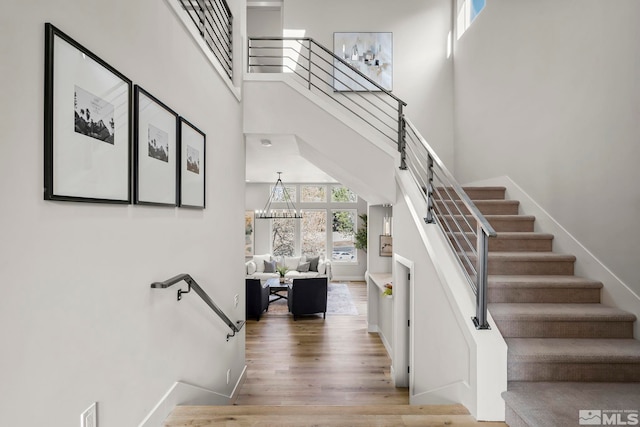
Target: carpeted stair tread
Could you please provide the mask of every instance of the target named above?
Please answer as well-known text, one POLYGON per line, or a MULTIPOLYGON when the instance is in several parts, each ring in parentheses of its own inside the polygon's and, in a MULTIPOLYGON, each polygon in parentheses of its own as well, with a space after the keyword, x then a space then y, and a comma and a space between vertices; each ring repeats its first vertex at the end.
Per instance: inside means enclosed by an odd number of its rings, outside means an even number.
MULTIPOLYGON (((511 251, 524 252, 539 251, 537 252, 551 251, 554 236, 551 234, 526 231, 520 232, 505 231, 497 233, 497 236, 489 239, 489 252, 498 252, 511 251)), ((466 233, 457 232, 453 233, 447 233, 452 240, 456 239, 463 243, 464 237, 475 245, 476 238, 474 233, 468 232, 466 233)))
POLYGON ((640 341, 632 339, 598 339, 570 338, 505 338, 508 348, 510 362, 539 363, 607 363, 611 364, 620 363, 640 363, 640 341))
POLYGON ((626 322, 632 322, 636 320, 636 315, 616 308, 605 306, 601 304, 561 304, 545 303, 541 304, 531 303, 490 303, 489 310, 493 318, 497 321, 522 321, 526 320, 552 322, 555 321, 573 321, 626 322))
POLYGON ((579 410, 638 410, 640 399, 640 383, 592 383, 570 382, 510 382, 507 391, 502 395, 508 407, 506 423, 512 426, 526 425, 530 427, 567 427, 579 425, 579 410), (511 413, 517 415, 516 419, 510 418, 511 413))
MULTIPOLYGON (((491 199, 489 200, 472 200, 477 209, 484 215, 518 215, 520 202, 515 200, 491 199)), ((438 210, 443 213, 458 214, 464 213, 468 214, 468 210, 465 205, 456 200, 445 200, 443 201, 436 201, 436 205, 438 210)))
POLYGON ((584 288, 601 289, 603 285, 601 282, 576 276, 560 275, 490 275, 488 278, 488 284, 490 288, 538 288, 542 289, 563 287, 561 288, 584 288))

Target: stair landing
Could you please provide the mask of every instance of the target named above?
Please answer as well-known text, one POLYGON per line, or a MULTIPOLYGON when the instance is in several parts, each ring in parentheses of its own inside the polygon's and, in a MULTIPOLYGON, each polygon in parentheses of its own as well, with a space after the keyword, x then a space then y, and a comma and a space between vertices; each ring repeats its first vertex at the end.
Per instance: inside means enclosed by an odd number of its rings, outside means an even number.
POLYGON ((420 406, 398 405, 350 406, 277 406, 240 405, 238 406, 178 406, 166 420, 163 427, 202 427, 225 426, 244 427, 257 426, 300 427, 325 426, 329 427, 416 426, 462 426, 507 427, 503 422, 476 422, 463 405, 428 405, 420 406))

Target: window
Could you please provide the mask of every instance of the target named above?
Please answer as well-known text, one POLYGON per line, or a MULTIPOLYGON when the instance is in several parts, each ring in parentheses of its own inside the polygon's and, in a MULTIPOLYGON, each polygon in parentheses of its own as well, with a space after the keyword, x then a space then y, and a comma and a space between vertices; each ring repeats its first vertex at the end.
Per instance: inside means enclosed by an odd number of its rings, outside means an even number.
POLYGON ((348 188, 343 186, 332 186, 331 193, 331 202, 336 202, 353 203, 357 202, 357 195, 352 191, 348 188))
POLYGON ((327 237, 327 210, 302 210, 303 216, 301 223, 301 239, 302 237, 301 252, 302 255, 311 256, 326 255, 327 237))
POLYGON ((332 210, 332 239, 333 243, 332 252, 332 260, 339 262, 357 262, 357 252, 354 241, 356 226, 357 210, 353 209, 347 210, 332 210))
MULTIPOLYGON (((286 202, 285 194, 282 187, 278 186, 273 197, 273 202, 286 202)), ((296 186, 292 186, 286 185, 284 188, 288 194, 291 202, 296 202, 296 186)), ((272 185, 270 192, 272 194, 274 189, 272 185)))
POLYGON ((275 256, 292 256, 295 254, 296 226, 296 221, 298 220, 287 218, 278 218, 272 220, 272 254, 275 256))
POLYGON ((327 202, 326 188, 324 185, 302 185, 301 188, 301 202, 327 202))
POLYGON ((458 0, 457 31, 457 39, 459 39, 470 26, 486 5, 486 0, 458 0))

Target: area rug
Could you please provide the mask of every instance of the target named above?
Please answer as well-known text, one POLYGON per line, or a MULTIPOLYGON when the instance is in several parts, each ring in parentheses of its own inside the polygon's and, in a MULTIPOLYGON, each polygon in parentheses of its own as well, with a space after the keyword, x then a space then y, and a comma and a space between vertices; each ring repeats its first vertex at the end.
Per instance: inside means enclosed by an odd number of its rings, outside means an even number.
MULTIPOLYGON (((328 287, 327 310, 327 314, 334 315, 358 315, 358 311, 354 303, 349 290, 348 285, 340 283, 329 283, 328 287)), ((287 301, 288 300, 283 299, 270 303, 269 310, 266 315, 271 314, 288 314, 287 301)))

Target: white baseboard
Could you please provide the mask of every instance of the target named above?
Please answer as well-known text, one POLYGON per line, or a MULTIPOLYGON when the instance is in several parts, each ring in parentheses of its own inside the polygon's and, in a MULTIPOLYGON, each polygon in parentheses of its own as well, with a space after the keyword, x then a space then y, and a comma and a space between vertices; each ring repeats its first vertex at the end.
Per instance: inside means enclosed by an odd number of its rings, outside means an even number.
POLYGON ((182 382, 175 382, 150 412, 137 427, 160 427, 176 406, 182 405, 205 406, 211 406, 230 405, 234 403, 239 395, 239 391, 246 378, 246 365, 235 386, 231 396, 224 395, 207 389, 182 382))
POLYGON ((386 338, 382 332, 383 331, 378 330, 377 332, 387 352, 390 359, 392 359, 393 355, 392 349, 389 343, 386 338))
MULTIPOLYGON (((623 282, 572 235, 521 188, 507 176, 501 176, 464 185, 481 186, 502 186, 506 188, 506 198, 520 200, 521 213, 536 216, 535 225, 535 230, 553 234, 553 251, 575 255, 577 259, 575 265, 575 274, 579 276, 602 282, 604 286, 602 291, 601 298, 603 304, 619 308, 632 313, 640 318, 640 297, 623 282)), ((640 321, 636 321, 634 325, 634 337, 640 340, 640 321)))
POLYGON ((332 282, 338 282, 357 281, 365 281, 365 277, 363 276, 336 276, 334 275, 331 279, 332 282))
POLYGON ((469 384, 462 381, 460 381, 448 385, 414 395, 410 395, 410 405, 441 405, 458 404, 462 401, 461 396, 464 393, 469 393, 469 384))
POLYGON ((230 403, 228 403, 232 405, 235 404, 240 393, 242 386, 246 380, 247 376, 247 366, 245 365, 241 374, 235 386, 230 398, 230 403))

